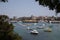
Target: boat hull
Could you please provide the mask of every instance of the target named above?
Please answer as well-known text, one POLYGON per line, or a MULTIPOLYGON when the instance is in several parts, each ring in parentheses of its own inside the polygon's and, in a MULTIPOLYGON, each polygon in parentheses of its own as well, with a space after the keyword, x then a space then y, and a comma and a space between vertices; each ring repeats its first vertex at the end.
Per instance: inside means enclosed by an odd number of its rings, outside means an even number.
POLYGON ((37 35, 39 33, 37 32, 31 32, 31 34, 37 35))
POLYGON ((53 30, 49 28, 48 28, 43 31, 47 32, 51 32, 53 30))

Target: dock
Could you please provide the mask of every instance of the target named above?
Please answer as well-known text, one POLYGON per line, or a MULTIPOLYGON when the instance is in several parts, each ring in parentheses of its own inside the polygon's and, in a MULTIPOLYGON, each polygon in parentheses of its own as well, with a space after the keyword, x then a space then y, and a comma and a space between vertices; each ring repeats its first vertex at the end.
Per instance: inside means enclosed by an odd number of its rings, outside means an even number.
POLYGON ((60 23, 60 21, 49 21, 49 23, 60 23))

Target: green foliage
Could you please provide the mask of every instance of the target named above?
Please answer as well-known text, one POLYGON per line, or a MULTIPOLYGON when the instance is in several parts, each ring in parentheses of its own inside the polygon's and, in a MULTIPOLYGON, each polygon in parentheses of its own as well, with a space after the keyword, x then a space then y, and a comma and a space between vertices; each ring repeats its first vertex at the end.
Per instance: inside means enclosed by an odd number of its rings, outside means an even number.
POLYGON ((13 33, 15 32, 13 32, 14 26, 11 24, 13 23, 9 24, 8 21, 4 21, 9 18, 8 16, 4 15, 0 15, 0 40, 21 40, 21 37, 18 35, 13 33))
POLYGON ((8 2, 8 0, 0 0, 0 2, 8 2))
POLYGON ((50 10, 54 10, 55 8, 56 12, 56 13, 60 13, 60 0, 34 0, 39 2, 39 5, 48 6, 50 10))
POLYGON ((4 19, 2 20, 6 19, 8 19, 10 18, 6 15, 0 15, 0 19, 4 19))

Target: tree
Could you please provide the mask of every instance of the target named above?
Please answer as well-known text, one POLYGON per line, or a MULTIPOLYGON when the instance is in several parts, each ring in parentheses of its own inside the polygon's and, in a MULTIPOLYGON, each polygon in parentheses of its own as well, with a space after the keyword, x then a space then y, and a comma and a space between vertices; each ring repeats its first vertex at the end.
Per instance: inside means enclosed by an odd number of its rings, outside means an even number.
POLYGON ((9 20, 5 21, 5 20, 9 18, 8 16, 4 15, 0 15, 0 40, 21 40, 22 38, 20 36, 13 32, 14 27, 12 23, 10 25, 8 21, 9 20))
POLYGON ((60 14, 60 0, 34 0, 39 2, 39 5, 41 5, 45 7, 46 6, 50 7, 49 8, 49 10, 55 10, 56 12, 56 16, 59 12, 60 14))
POLYGON ((8 0, 0 0, 0 2, 8 2, 8 0))

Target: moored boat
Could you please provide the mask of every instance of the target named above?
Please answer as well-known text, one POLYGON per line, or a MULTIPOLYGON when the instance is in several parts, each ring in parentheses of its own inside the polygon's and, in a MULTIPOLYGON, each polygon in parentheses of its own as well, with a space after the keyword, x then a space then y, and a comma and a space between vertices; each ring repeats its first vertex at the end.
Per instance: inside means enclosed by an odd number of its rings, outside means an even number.
POLYGON ((33 30, 29 27, 27 27, 27 30, 33 30))
POLYGON ((47 32, 51 32, 52 30, 52 29, 48 27, 49 28, 45 28, 44 31, 47 32))
POLYGON ((36 30, 33 30, 32 29, 31 34, 37 34, 40 33, 36 30))
POLYGON ((45 27, 43 26, 38 26, 35 28, 42 29, 45 27))

